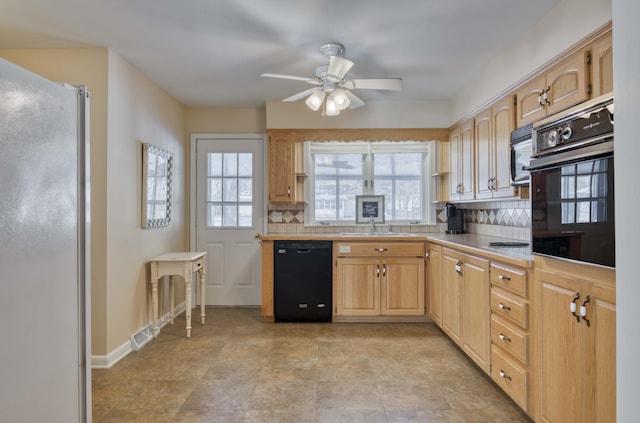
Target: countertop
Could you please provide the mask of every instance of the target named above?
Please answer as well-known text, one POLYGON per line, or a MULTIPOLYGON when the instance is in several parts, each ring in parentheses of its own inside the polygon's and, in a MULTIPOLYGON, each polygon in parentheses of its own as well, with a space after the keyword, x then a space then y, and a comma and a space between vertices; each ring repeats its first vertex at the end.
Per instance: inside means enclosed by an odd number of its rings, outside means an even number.
POLYGON ((370 236, 365 233, 361 236, 345 236, 338 233, 292 234, 271 234, 260 237, 264 241, 287 240, 328 240, 336 242, 389 241, 397 242, 402 241, 406 242, 417 241, 422 242, 427 241, 468 253, 482 256, 489 259, 505 262, 523 267, 533 267, 534 261, 530 246, 520 247, 493 247, 488 244, 497 241, 501 242, 522 241, 513 239, 486 235, 472 234, 457 234, 453 235, 441 233, 415 233, 416 236, 370 236))

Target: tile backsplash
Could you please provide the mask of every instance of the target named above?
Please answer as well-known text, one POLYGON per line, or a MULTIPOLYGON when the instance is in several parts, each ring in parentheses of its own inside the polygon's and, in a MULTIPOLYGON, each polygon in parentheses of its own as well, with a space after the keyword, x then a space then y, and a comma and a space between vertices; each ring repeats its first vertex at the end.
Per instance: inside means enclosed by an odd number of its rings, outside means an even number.
MULTIPOLYGON (((531 212, 528 200, 513 200, 511 201, 497 201, 457 204, 458 208, 464 209, 464 216, 467 232, 528 241, 531 235, 531 212)), ((365 232, 369 229, 367 225, 347 226, 304 226, 304 204, 295 204, 291 205, 269 205, 268 212, 268 234, 359 232, 365 232)), ((433 226, 425 226, 409 225, 405 226, 395 225, 382 225, 383 228, 398 232, 428 233, 445 231, 447 226, 447 219, 443 204, 439 204, 436 210, 437 224, 433 226)))

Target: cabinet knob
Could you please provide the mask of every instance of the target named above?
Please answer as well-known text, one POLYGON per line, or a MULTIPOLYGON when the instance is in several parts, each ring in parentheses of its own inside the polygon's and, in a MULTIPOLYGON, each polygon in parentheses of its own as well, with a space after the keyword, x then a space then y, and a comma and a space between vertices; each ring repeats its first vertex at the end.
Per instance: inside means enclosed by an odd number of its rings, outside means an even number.
POLYGON ((512 380, 512 378, 506 374, 503 370, 500 370, 499 375, 502 378, 506 379, 510 381, 512 380))
POLYGON ((503 334, 501 333, 500 332, 499 337, 502 341, 509 342, 513 342, 510 340, 512 339, 507 337, 503 334))
POLYGON ((387 248, 375 248, 374 251, 380 252, 384 252, 388 250, 387 248))
POLYGON ((507 306, 502 303, 499 303, 498 307, 503 310, 507 311, 511 311, 511 307, 507 306))

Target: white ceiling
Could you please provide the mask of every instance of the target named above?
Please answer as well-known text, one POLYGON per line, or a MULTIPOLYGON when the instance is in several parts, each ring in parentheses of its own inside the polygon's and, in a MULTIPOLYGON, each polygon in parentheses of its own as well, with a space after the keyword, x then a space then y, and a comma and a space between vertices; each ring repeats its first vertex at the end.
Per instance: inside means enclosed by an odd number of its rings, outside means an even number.
POLYGON ((553 8, 561 0, 151 0, 0 0, 0 48, 50 48, 55 47, 106 46, 140 69, 166 91, 185 104, 193 106, 260 107, 267 101, 283 98, 310 87, 303 82, 259 77, 261 73, 268 72, 312 77, 317 66, 327 62, 319 50, 320 44, 337 41, 347 47, 344 56, 356 63, 348 75, 352 78, 398 77, 403 79, 403 90, 399 92, 357 91, 362 100, 413 101, 450 99, 501 50, 514 42, 553 8))

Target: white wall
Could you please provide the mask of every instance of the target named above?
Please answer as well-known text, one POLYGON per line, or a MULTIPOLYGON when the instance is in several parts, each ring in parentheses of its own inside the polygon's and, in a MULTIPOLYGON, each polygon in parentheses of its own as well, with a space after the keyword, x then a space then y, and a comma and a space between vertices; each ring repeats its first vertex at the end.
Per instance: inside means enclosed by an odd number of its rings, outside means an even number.
MULTIPOLYGON (((148 324, 151 316, 148 301, 148 274, 147 263, 150 258, 171 251, 185 251, 187 230, 185 193, 186 189, 186 108, 170 96, 113 51, 109 49, 108 72, 109 97, 108 102, 107 202, 107 351, 111 352, 128 340, 129 336, 148 324), (163 228, 141 229, 142 142, 152 143, 173 153, 173 212, 170 226, 163 228)), ((185 297, 180 283, 176 288, 176 294, 185 297)))
POLYGON ((640 282, 637 265, 638 243, 640 232, 638 224, 638 210, 640 210, 640 200, 637 195, 638 163, 640 156, 640 143, 638 143, 638 122, 640 122, 640 107, 638 101, 640 97, 640 49, 637 44, 640 39, 640 26, 637 21, 640 14, 640 3, 636 0, 613 0, 613 29, 615 120, 616 124, 615 133, 616 242, 617 304, 617 400, 618 422, 638 422, 638 400, 640 396, 640 367, 638 363, 640 352, 640 322, 637 311, 640 298, 640 282))
POLYGON ((472 113, 483 105, 521 80, 587 35, 611 20, 611 0, 562 0, 554 9, 532 28, 512 47, 492 59, 488 66, 468 85, 451 100, 451 124, 472 113))

